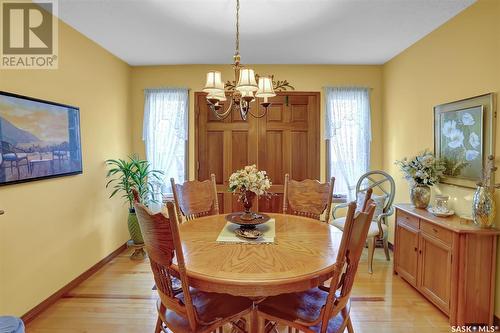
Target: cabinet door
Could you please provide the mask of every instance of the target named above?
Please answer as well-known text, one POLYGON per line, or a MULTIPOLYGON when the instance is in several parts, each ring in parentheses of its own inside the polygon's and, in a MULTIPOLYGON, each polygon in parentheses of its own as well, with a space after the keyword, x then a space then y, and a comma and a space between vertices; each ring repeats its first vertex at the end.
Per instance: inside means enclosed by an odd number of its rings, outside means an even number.
POLYGON ((398 224, 396 228, 396 235, 397 241, 396 252, 397 261, 395 264, 397 273, 412 285, 416 287, 417 285, 418 253, 418 238, 419 232, 410 227, 400 224, 398 224))
POLYGON ((420 248, 420 261, 419 290, 431 300, 435 304, 445 312, 449 314, 450 302, 451 268, 452 253, 450 247, 434 237, 421 233, 420 248))
POLYGON ((270 99, 271 105, 266 116, 259 119, 258 162, 259 168, 267 171, 273 183, 271 190, 275 195, 271 199, 259 198, 259 210, 265 212, 281 212, 283 203, 284 179, 286 173, 290 174, 290 180, 320 179, 319 152, 320 139, 319 134, 319 93, 282 92, 270 99))
MULTIPOLYGON (((201 180, 209 179, 211 173, 215 174, 219 206, 219 212, 224 213, 243 210, 242 205, 238 202, 236 197, 227 191, 230 173, 247 165, 257 163, 257 120, 251 117, 246 121, 241 120, 239 113, 233 110, 230 116, 223 120, 217 119, 207 105, 205 93, 195 93, 195 104, 197 129, 195 134, 197 145, 197 162, 196 179, 201 180)), ((221 102, 221 110, 225 110, 230 102, 221 102)))

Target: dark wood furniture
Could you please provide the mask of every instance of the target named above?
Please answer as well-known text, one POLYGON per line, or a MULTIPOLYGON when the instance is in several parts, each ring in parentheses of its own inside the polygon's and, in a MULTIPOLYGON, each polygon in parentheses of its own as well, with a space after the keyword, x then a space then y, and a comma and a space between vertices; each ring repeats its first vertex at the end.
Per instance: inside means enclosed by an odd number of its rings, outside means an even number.
MULTIPOLYGON (((282 212, 284 177, 287 172, 294 180, 320 179, 320 92, 278 92, 276 97, 270 98, 271 105, 265 117, 258 119, 250 116, 247 121, 242 121, 238 111, 224 120, 218 120, 207 107, 206 93, 195 93, 195 151, 196 179, 207 179, 212 172, 216 175, 216 180, 220 211, 225 213, 244 210, 236 197, 227 191, 229 175, 247 165, 256 164, 259 169, 267 171, 272 181, 271 192, 277 194, 269 200, 264 198, 256 199, 252 207, 257 211, 268 212, 282 212)), ((222 107, 227 108, 227 102, 223 102, 222 107)), ((254 110, 258 105, 253 105, 254 110)))
MULTIPOLYGON (((188 263, 187 275, 192 286, 207 292, 225 293, 237 296, 246 296, 258 301, 270 296, 286 293, 304 291, 322 284, 331 278, 342 236, 342 232, 336 228, 325 223, 305 217, 270 213, 271 217, 275 219, 275 232, 277 241, 273 244, 229 244, 216 242, 218 235, 226 224, 225 214, 204 217, 184 223, 179 226, 185 256, 188 263)), ((252 311, 250 332, 263 332, 256 321, 256 311, 252 311)))
POLYGON ((394 272, 400 276, 419 291, 449 317, 450 325, 460 325, 477 324, 492 325, 493 321, 496 261, 496 250, 497 236, 500 232, 496 229, 481 229, 470 222, 455 216, 444 218, 436 217, 424 209, 417 209, 409 204, 397 204, 396 209, 396 217, 394 255, 394 272))
POLYGON ((153 273, 159 297, 157 304, 158 318, 155 333, 164 332, 168 329, 174 332, 211 332, 228 323, 236 323, 232 327, 238 328, 236 321, 247 314, 252 309, 252 301, 246 298, 222 294, 206 293, 200 290, 191 288, 187 276, 185 261, 178 228, 179 228, 173 203, 167 201, 167 209, 170 219, 161 213, 153 214, 142 204, 135 202, 135 208, 153 273), (178 290, 173 287, 172 274, 178 274, 183 289, 178 290), (176 271, 171 269, 175 255, 176 271))
POLYGON ((171 177, 171 183, 177 215, 180 222, 183 215, 187 221, 189 220, 208 215, 215 215, 219 213, 219 209, 216 186, 215 179, 215 174, 210 174, 210 180, 200 181, 187 181, 182 184, 176 184, 174 179, 171 177))
POLYGON ((284 189, 283 214, 290 214, 308 217, 319 220, 324 213, 325 220, 328 224, 330 218, 330 214, 335 178, 331 178, 329 183, 320 183, 319 181, 308 179, 300 181, 292 180, 289 179, 289 174, 285 174, 284 189))
POLYGON ((356 214, 356 206, 354 202, 349 204, 343 236, 334 267, 334 273, 330 282, 330 287, 321 286, 302 292, 285 294, 269 297, 257 305, 259 317, 271 322, 280 323, 295 328, 302 332, 336 332, 343 333, 346 327, 349 333, 354 333, 350 317, 350 296, 360 257, 364 247, 375 208, 375 204, 371 203, 363 212, 356 214))

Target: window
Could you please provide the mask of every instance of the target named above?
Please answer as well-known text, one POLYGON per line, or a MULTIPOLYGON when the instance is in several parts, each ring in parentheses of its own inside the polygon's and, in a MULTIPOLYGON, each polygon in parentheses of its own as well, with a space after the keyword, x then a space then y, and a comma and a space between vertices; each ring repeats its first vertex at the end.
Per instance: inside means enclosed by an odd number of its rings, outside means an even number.
POLYGON ((157 184, 161 189, 161 193, 168 195, 172 194, 170 182, 170 178, 174 178, 177 183, 183 183, 187 177, 187 162, 188 114, 188 89, 145 89, 145 102, 143 132, 143 138, 146 148, 146 157, 151 165, 152 169, 163 171, 163 184, 157 184))
POLYGON ((336 177, 334 192, 337 194, 346 194, 351 201, 355 195, 354 190, 359 177, 369 170, 370 162, 370 149, 371 135, 370 112, 370 97, 368 88, 326 88, 326 99, 325 103, 326 109, 325 132, 325 137, 327 141, 328 152, 327 161, 327 171, 330 177, 336 177))

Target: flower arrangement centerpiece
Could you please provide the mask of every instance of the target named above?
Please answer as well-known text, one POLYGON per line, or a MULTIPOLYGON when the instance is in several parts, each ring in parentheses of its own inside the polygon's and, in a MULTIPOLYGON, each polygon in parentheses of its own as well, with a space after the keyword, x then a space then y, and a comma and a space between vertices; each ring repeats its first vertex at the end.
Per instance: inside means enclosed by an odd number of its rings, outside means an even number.
POLYGON ((425 208, 428 206, 430 199, 430 187, 438 183, 443 174, 445 167, 443 161, 436 158, 432 152, 425 150, 425 151, 413 157, 400 160, 395 162, 403 173, 405 179, 410 183, 410 198, 415 207, 420 208, 425 208))
POLYGON ((255 165, 249 165, 251 166, 246 166, 242 169, 235 172, 229 177, 229 192, 231 192, 238 196, 238 200, 242 203, 245 209, 245 213, 240 218, 243 220, 251 220, 255 218, 254 214, 250 210, 255 196, 268 197, 272 194, 269 191, 271 186, 271 182, 265 171, 259 171, 255 165))

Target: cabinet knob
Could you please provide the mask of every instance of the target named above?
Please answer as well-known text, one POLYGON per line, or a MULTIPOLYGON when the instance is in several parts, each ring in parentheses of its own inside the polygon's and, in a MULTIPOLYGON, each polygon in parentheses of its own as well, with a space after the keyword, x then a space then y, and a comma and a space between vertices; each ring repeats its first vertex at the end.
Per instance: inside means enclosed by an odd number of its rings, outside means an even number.
POLYGON ((418 251, 417 247, 414 247, 414 251, 417 252, 418 251))
POLYGON ((0 215, 3 215, 5 213, 4 210, 0 210, 0 215))

